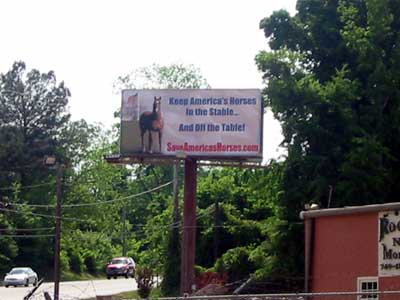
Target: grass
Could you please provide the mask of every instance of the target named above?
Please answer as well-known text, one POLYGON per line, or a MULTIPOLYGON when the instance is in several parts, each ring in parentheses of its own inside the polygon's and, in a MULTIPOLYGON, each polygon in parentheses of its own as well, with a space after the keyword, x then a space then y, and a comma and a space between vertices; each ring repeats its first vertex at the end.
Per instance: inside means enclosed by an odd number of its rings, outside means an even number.
POLYGON ((104 274, 94 275, 88 273, 84 273, 78 274, 71 272, 67 271, 63 271, 61 274, 61 280, 64 281, 70 281, 87 280, 104 279, 106 278, 104 274))
MULTIPOLYGON (((117 294, 112 296, 112 300, 125 300, 136 299, 140 299, 140 297, 137 292, 138 291, 131 291, 129 292, 125 292, 117 294)), ((156 298, 161 297, 161 293, 160 288, 153 288, 151 292, 149 298, 156 298)), ((88 300, 96 300, 95 298, 91 298, 89 299, 85 299, 88 300)))
MULTIPOLYGON (((112 296, 112 300, 121 300, 136 299, 140 299, 139 295, 138 295, 137 291, 131 291, 129 292, 125 292, 117 294, 112 296)), ((84 299, 87 300, 96 300, 96 298, 87 298, 89 299, 84 299)))
MULTIPOLYGON (((118 294, 112 296, 112 300, 121 300, 136 299, 140 299, 139 295, 138 295, 137 291, 131 291, 129 292, 125 292, 118 294)), ((91 298, 89 299, 85 299, 88 300, 96 300, 95 298, 91 298)))

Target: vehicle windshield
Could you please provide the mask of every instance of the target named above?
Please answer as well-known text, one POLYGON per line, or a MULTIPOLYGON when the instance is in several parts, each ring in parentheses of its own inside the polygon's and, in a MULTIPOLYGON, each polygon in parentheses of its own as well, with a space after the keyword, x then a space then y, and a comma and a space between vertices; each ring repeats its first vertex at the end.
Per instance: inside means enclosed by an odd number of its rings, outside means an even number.
POLYGON ((110 262, 113 264, 126 264, 128 263, 126 259, 114 259, 110 262))
POLYGON ((8 274, 22 274, 27 273, 27 271, 22 269, 16 269, 14 270, 10 270, 12 271, 8 274))

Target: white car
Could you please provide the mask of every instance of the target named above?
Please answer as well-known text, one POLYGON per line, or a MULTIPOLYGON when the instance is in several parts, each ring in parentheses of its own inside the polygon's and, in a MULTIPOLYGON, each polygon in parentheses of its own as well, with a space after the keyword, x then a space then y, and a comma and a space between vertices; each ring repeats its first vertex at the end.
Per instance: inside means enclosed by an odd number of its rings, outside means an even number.
POLYGON ((14 268, 8 273, 6 275, 4 279, 4 284, 6 288, 10 286, 11 285, 17 287, 15 286, 22 285, 27 286, 30 284, 34 284, 32 285, 36 286, 38 281, 38 277, 37 275, 31 268, 27 267, 17 267, 19 268, 14 268))

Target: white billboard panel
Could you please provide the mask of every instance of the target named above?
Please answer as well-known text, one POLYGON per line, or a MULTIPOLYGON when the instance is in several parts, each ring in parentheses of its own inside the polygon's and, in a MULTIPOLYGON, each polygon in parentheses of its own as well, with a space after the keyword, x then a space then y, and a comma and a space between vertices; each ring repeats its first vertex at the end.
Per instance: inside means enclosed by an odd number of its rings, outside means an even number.
POLYGON ((156 153, 171 156, 182 155, 215 158, 221 157, 262 158, 262 106, 260 89, 213 89, 165 90, 122 90, 121 127, 121 155, 131 155, 137 153, 156 153))

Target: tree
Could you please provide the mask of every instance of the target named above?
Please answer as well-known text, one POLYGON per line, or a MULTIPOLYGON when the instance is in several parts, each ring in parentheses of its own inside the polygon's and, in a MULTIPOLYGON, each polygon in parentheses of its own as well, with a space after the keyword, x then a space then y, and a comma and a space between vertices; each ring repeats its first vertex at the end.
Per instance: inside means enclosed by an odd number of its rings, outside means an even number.
MULTIPOLYGON (((27 72, 24 62, 15 62, 9 72, 0 75, 0 138, 4 142, 1 153, 0 162, 2 170, 10 170, 9 174, 17 169, 20 176, 19 180, 23 183, 28 183, 41 172, 43 173, 44 167, 42 163, 44 155, 57 153, 58 139, 60 132, 67 124, 70 117, 66 110, 70 93, 63 82, 57 84, 54 72, 42 73, 34 69, 27 72), (28 173, 21 170, 27 166, 31 168, 28 173)), ((9 179, 6 183, 11 184, 9 179)))
MULTIPOLYGON (((5 234, 18 234, 14 229, 22 228, 33 229, 43 227, 50 227, 51 221, 32 215, 32 209, 20 205, 34 202, 43 204, 47 204, 54 199, 55 190, 42 182, 51 182, 54 178, 43 164, 44 156, 58 154, 61 159, 63 153, 60 147, 60 132, 68 125, 69 117, 66 108, 70 94, 63 82, 58 83, 53 71, 42 73, 34 69, 28 72, 24 62, 15 62, 9 71, 0 75, 0 199, 2 207, 0 222, 0 226, 5 234), (18 203, 19 206, 9 206, 8 202, 18 203), (36 187, 31 189, 25 187, 36 187)), ((47 266, 51 256, 51 248, 47 246, 46 238, 31 240, 22 239, 14 240, 10 238, 1 240, 2 247, 0 255, 2 259, 2 266, 7 267, 12 265, 12 259, 18 260, 21 264, 25 264, 35 256, 33 267, 40 266, 47 266)))
POLYGON ((136 69, 130 73, 126 75, 118 77, 114 85, 115 90, 118 92, 122 89, 159 89, 161 88, 166 89, 203 88, 208 88, 209 86, 205 78, 201 74, 200 70, 193 65, 186 65, 175 63, 174 64, 163 66, 156 64, 136 69))
MULTIPOLYGON (((400 177, 398 147, 400 142, 399 79, 399 22, 400 6, 396 1, 354 0, 340 0, 320 1, 304 0, 297 3, 297 15, 291 16, 285 11, 278 11, 261 21, 260 25, 269 41, 271 52, 261 51, 256 58, 257 66, 263 72, 266 85, 264 92, 267 106, 271 107, 276 118, 281 122, 284 138, 283 144, 288 150, 285 173, 283 179, 285 192, 281 203, 285 210, 284 217, 289 224, 297 221, 299 212, 305 203, 314 202, 323 207, 366 204, 393 201, 399 193, 399 187, 396 183, 400 177)), ((293 228, 287 232, 286 249, 295 248, 294 242, 301 234, 301 230, 293 228)), ((301 264, 297 265, 297 272, 302 273, 301 264)))

